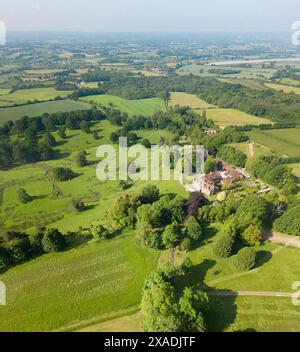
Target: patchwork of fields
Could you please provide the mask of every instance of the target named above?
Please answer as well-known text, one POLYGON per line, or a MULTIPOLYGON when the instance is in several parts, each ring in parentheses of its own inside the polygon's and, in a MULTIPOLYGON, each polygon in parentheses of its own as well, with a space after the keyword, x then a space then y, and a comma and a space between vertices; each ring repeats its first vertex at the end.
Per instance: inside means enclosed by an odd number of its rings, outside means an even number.
POLYGON ((128 100, 120 97, 107 95, 98 95, 94 96, 90 96, 79 99, 82 101, 91 102, 102 105, 113 105, 117 109, 130 115, 138 115, 151 116, 154 112, 161 111, 165 111, 165 106, 163 100, 159 98, 155 98, 134 100, 128 100))

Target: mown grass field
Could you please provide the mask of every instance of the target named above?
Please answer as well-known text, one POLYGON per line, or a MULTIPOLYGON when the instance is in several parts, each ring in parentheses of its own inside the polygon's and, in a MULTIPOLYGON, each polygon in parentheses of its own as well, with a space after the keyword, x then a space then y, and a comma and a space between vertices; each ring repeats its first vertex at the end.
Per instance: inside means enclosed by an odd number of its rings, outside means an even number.
POLYGON ((18 90, 12 93, 5 95, 1 95, 0 97, 0 101, 11 105, 14 104, 22 104, 31 101, 45 101, 53 99, 59 96, 63 98, 68 96, 71 92, 69 91, 58 91, 51 87, 47 87, 49 88, 34 88, 30 89, 18 90))
POLYGON ((138 115, 151 116, 154 112, 159 111, 165 111, 165 106, 163 100, 159 98, 155 98, 134 100, 130 100, 124 99, 120 97, 108 95, 98 95, 94 96, 84 97, 79 100, 87 102, 92 102, 103 105, 108 105, 112 104, 116 108, 123 112, 125 112, 131 115, 138 115))
POLYGON ((291 94, 289 93, 294 93, 298 95, 300 95, 300 88, 290 86, 280 85, 282 84, 265 83, 265 86, 269 88, 284 92, 284 93, 291 94))
POLYGON ((293 168, 294 174, 298 177, 300 177, 300 163, 296 163, 298 164, 293 164, 289 165, 293 168))
POLYGON ((181 92, 172 92, 170 101, 169 105, 173 107, 177 105, 182 106, 188 106, 195 110, 197 110, 213 108, 214 106, 209 104, 195 95, 190 94, 181 92))
POLYGON ((80 102, 67 99, 66 100, 62 100, 46 102, 27 105, 16 107, 0 108, 0 125, 10 120, 14 121, 19 119, 24 116, 32 117, 36 117, 41 115, 45 113, 50 113, 48 114, 59 112, 65 112, 77 110, 86 110, 91 109, 91 105, 84 102, 80 102))
POLYGON ((215 122, 218 126, 223 127, 235 125, 241 126, 249 124, 259 125, 260 124, 270 123, 270 120, 264 118, 260 118, 243 112, 235 109, 223 109, 207 109, 207 117, 215 122))
POLYGON ((300 141, 299 137, 300 133, 300 129, 297 128, 293 129, 280 129, 276 130, 262 131, 256 130, 249 133, 250 138, 255 142, 260 144, 272 150, 281 155, 292 157, 299 156, 300 154, 300 141))
POLYGON ((0 331, 40 331, 78 329, 89 321, 96 322, 106 315, 117 313, 139 304, 141 297, 141 291, 145 278, 156 266, 157 254, 152 251, 142 248, 140 244, 135 242, 134 233, 128 233, 120 237, 109 241, 99 243, 92 241, 81 244, 74 248, 62 253, 45 255, 15 268, 0 276, 1 280, 7 284, 7 306, 1 307, 0 316, 0 331))

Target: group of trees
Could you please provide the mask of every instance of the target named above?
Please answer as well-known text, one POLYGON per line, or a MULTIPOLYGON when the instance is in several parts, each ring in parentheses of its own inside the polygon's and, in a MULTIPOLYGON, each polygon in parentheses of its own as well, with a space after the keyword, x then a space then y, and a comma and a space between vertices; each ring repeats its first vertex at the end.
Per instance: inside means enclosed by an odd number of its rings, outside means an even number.
POLYGON ((295 203, 291 204, 289 208, 287 210, 282 216, 275 220, 274 225, 274 230, 280 232, 285 233, 296 236, 300 236, 300 206, 299 201, 295 203))
POLYGON ((6 269, 10 266, 21 263, 33 257, 44 253, 57 252, 64 250, 66 247, 66 241, 64 236, 56 229, 39 229, 30 235, 23 233, 10 231, 0 236, 0 269, 6 269))
POLYGON ((209 308, 209 302, 207 294, 196 288, 192 288, 186 287, 178 298, 178 296, 172 283, 172 278, 161 270, 157 270, 150 275, 144 286, 141 306, 143 314, 143 330, 146 332, 204 332, 206 329, 206 318, 209 308))
POLYGON ((292 169, 287 166, 286 164, 282 163, 282 159, 275 156, 262 156, 257 159, 250 163, 249 162, 248 168, 251 174, 255 177, 261 179, 271 185, 281 189, 284 194, 289 195, 297 192, 297 185, 296 178, 293 174, 292 169))

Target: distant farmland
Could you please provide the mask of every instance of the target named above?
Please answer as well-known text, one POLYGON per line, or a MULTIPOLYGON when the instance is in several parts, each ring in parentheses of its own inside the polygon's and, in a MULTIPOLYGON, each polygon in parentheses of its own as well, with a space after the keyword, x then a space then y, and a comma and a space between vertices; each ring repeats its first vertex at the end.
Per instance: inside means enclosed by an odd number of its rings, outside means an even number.
POLYGON ((236 125, 241 126, 249 124, 259 125, 260 124, 267 124, 272 122, 267 119, 254 116, 235 109, 207 109, 207 117, 212 120, 221 127, 236 125))
POLYGON ((159 111, 165 111, 165 108, 163 100, 159 98, 142 99, 134 100, 129 100, 115 96, 107 95, 97 95, 93 96, 89 96, 80 99, 83 101, 88 102, 92 102, 103 105, 108 105, 112 104, 115 108, 130 115, 138 115, 151 116, 154 112, 159 111))
POLYGON ((173 92, 171 95, 170 106, 177 106, 175 105, 184 106, 190 106, 191 108, 196 110, 201 109, 208 109, 214 107, 214 106, 201 99, 195 95, 179 92, 173 92))
POLYGON ((40 88, 26 89, 18 90, 12 93, 0 96, 0 101, 6 103, 10 105, 17 104, 22 104, 31 101, 45 101, 53 99, 59 96, 63 98, 68 96, 71 92, 69 91, 58 91, 51 87, 46 87, 48 88, 40 88))
POLYGON ((285 155, 291 157, 300 156, 300 129, 285 129, 265 131, 260 131, 256 130, 249 133, 250 138, 255 142, 260 144, 272 150, 281 155, 285 155))
POLYGON ((91 105, 83 102, 78 102, 71 100, 66 100, 52 101, 48 102, 26 105, 18 107, 0 108, 0 125, 10 120, 14 121, 24 116, 32 117, 36 117, 46 113, 66 112, 70 111, 79 110, 86 110, 91 109, 91 105))
POLYGON ((300 88, 289 86, 278 84, 269 83, 265 83, 265 85, 269 88, 274 89, 279 91, 283 91, 283 92, 288 94, 290 93, 294 93, 300 95, 300 88))

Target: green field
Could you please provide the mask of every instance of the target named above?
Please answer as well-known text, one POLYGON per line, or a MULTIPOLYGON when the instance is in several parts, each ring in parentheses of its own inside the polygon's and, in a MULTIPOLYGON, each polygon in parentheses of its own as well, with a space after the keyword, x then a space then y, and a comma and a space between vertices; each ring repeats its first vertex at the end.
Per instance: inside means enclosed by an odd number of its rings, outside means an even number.
POLYGON ((256 130, 249 133, 250 138, 255 142, 264 146, 274 151, 280 155, 287 156, 291 157, 300 156, 300 141, 299 137, 300 133, 300 129, 282 129, 276 130, 262 131, 256 130))
POLYGON ((241 126, 251 124, 257 125, 261 124, 270 123, 270 120, 264 118, 260 118, 243 112, 235 109, 207 109, 207 117, 215 122, 218 126, 223 127, 235 125, 241 126))
POLYGON ((222 82, 233 84, 239 84, 248 88, 252 89, 256 89, 261 90, 265 89, 265 85, 262 83, 258 81, 249 79, 239 79, 229 78, 225 78, 221 77, 223 78, 217 78, 222 82))
POLYGON ((91 105, 83 102, 79 102, 67 99, 68 100, 62 100, 47 102, 32 104, 16 107, 0 108, 0 125, 10 120, 14 121, 19 119, 24 116, 33 117, 41 116, 42 114, 47 113, 67 112, 77 110, 86 110, 91 109, 91 105))
POLYGON ((75 329, 88 321, 95 322, 104 316, 124 311, 139 304, 141 297, 141 289, 148 274, 156 267, 157 255, 152 251, 142 248, 139 243, 135 243, 135 237, 131 232, 109 241, 97 243, 93 241, 84 244, 84 239, 78 239, 78 247, 72 249, 62 253, 45 255, 15 268, 0 276, 1 280, 7 284, 7 306, 1 308, 0 315, 0 331, 42 331, 75 329))
POLYGON ((47 88, 34 88, 30 89, 18 90, 12 93, 0 96, 0 102, 3 102, 11 105, 16 104, 23 104, 28 102, 31 101, 31 102, 36 101, 44 101, 51 100, 59 96, 63 98, 68 96, 71 92, 69 91, 58 91, 53 88, 49 87, 47 88))
POLYGON ((163 100, 159 98, 155 98, 134 100, 129 100, 121 98, 116 96, 104 95, 99 95, 95 96, 90 96, 79 99, 86 102, 92 102, 103 105, 112 105, 116 108, 123 112, 125 112, 131 115, 138 115, 151 116, 154 112, 159 111, 165 111, 165 106, 163 100))
POLYGON ((213 108, 214 106, 209 104, 195 95, 190 94, 181 92, 171 92, 170 106, 177 106, 175 105, 184 106, 188 106, 195 110, 197 110, 213 108))

